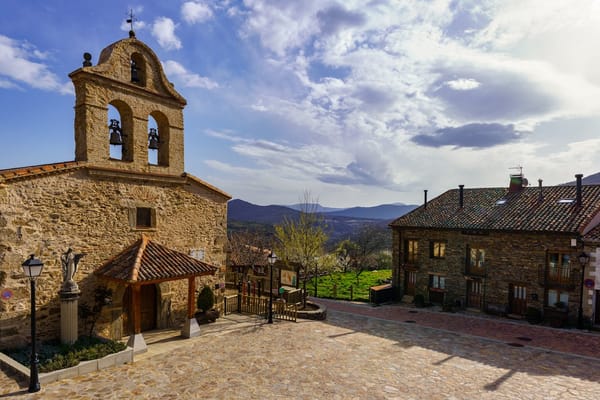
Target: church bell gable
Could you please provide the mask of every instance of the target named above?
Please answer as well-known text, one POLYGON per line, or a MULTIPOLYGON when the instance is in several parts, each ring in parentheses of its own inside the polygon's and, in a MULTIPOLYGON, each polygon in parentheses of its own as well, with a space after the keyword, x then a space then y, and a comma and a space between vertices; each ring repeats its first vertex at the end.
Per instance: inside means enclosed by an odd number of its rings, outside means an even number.
POLYGON ((167 79, 159 59, 149 47, 134 37, 112 43, 100 53, 97 65, 93 65, 89 53, 84 54, 83 66, 70 74, 75 88, 76 99, 75 110, 75 159, 96 166, 145 173, 180 175, 184 172, 183 109, 187 103, 167 79))

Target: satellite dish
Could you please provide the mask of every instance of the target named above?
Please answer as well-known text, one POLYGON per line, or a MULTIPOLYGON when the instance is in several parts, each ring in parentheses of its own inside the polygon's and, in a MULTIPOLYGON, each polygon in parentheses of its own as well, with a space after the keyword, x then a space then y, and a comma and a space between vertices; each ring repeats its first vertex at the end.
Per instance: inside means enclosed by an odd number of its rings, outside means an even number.
POLYGON ((522 181, 522 187, 526 187, 528 186, 528 182, 527 178, 523 178, 522 181))

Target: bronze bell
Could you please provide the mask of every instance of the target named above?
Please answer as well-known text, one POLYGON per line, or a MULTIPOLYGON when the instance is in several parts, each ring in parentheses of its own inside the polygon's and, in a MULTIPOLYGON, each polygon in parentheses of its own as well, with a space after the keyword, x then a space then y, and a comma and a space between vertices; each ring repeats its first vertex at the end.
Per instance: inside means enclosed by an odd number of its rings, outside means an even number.
POLYGON ((155 128, 151 128, 150 127, 148 137, 149 135, 149 143, 148 148, 152 150, 158 150, 159 146, 159 138, 157 130, 155 128))
POLYGON ((136 62, 133 60, 131 60, 131 82, 134 83, 139 83, 138 69, 137 66, 136 62))
POLYGON ((119 121, 115 119, 111 119, 110 122, 109 128, 110 132, 110 144, 113 145, 121 145, 123 144, 122 139, 122 133, 121 129, 119 125, 119 121))

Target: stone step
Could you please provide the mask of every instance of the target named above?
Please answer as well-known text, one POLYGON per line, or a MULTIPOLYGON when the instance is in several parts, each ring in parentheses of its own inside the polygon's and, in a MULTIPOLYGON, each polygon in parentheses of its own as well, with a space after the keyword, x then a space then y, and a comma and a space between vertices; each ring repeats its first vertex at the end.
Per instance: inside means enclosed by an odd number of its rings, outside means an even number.
POLYGON ((402 303, 413 303, 414 299, 414 296, 410 295, 404 295, 401 300, 402 303))

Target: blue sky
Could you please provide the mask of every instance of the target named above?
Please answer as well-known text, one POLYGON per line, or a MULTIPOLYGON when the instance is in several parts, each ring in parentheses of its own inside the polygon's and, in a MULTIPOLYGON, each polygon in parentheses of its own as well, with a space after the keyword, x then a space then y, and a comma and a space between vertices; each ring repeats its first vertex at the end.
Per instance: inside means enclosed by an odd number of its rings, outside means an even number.
POLYGON ((600 52, 596 43, 600 33, 600 1, 505 0, 495 1, 340 0, 148 1, 127 3, 122 1, 2 0, 0 6, 0 101, 2 113, 0 169, 74 159, 73 118, 74 95, 68 74, 81 66, 83 52, 91 52, 94 64, 102 48, 127 36, 127 10, 134 9, 137 37, 155 50, 175 88, 189 101, 185 113, 186 170, 237 197, 258 204, 291 204, 303 199, 306 190, 323 205, 335 207, 366 206, 395 202, 420 203, 426 188, 430 198, 461 183, 468 187, 507 186, 512 167, 520 166, 531 183, 541 177, 548 186, 572 180, 575 173, 592 174, 600 171, 600 52))

